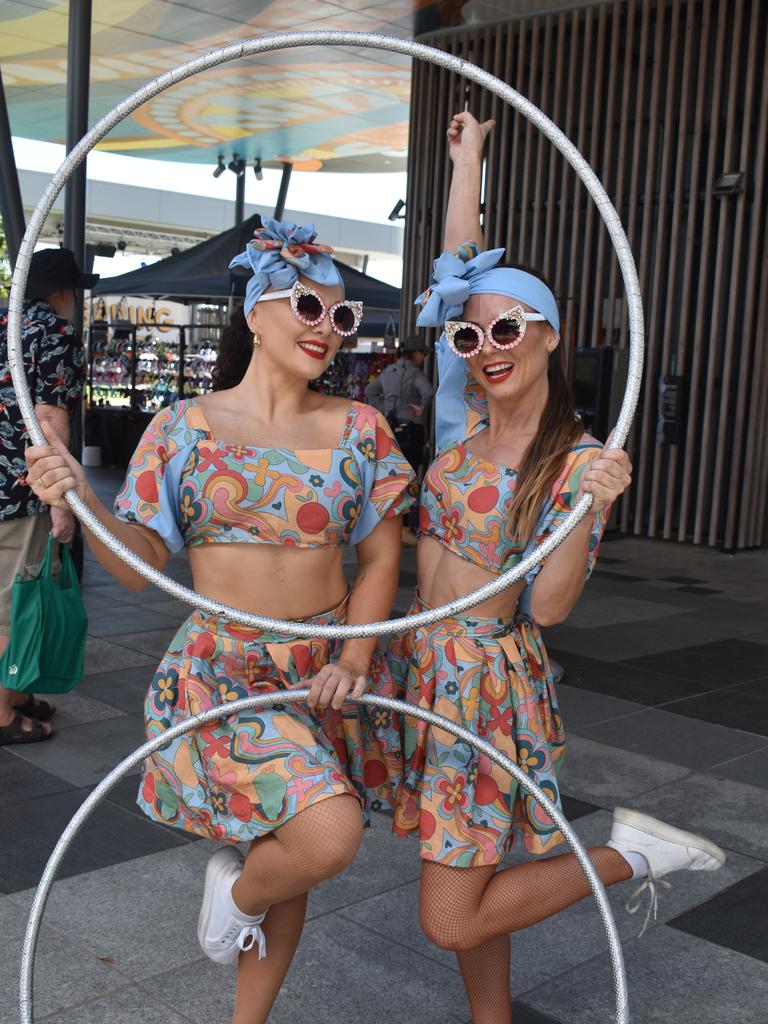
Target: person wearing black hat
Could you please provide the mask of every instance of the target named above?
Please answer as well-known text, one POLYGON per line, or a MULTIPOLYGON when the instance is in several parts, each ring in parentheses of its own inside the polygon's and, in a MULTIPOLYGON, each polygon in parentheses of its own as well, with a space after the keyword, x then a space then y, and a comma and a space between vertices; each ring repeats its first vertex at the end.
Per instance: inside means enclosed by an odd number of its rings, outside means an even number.
MULTIPOLYGON (((84 349, 73 325, 77 306, 76 290, 93 287, 99 276, 82 273, 71 250, 52 248, 36 252, 31 259, 24 304, 22 331, 22 356, 28 385, 39 421, 50 423, 65 443, 69 443, 70 417, 81 397, 85 380, 84 349)), ((24 452, 30 440, 19 409, 9 369, 7 343, 7 310, 0 310, 0 655, 9 642, 11 588, 16 575, 37 575, 50 532, 59 542, 68 543, 74 535, 75 520, 69 509, 50 509, 39 500, 27 485, 24 452)), ((49 720, 55 709, 47 702, 0 686, 0 746, 47 739, 54 733, 49 720)))
MULTIPOLYGON (((365 392, 366 401, 383 412, 392 427, 401 450, 417 474, 424 461, 425 435, 425 415, 427 407, 434 393, 434 388, 422 370, 426 357, 426 343, 417 336, 408 336, 401 345, 399 358, 367 385, 365 392)), ((403 540, 407 544, 415 544, 418 519, 418 507, 407 514, 403 540)))

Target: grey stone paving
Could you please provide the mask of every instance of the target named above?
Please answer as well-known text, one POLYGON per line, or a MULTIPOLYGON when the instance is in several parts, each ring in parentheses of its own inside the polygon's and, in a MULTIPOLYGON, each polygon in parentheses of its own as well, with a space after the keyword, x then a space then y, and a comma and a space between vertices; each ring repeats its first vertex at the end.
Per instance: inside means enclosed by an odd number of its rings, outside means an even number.
MULTIPOLYGON (((649 1024, 763 1024, 768 1018, 768 859, 768 551, 728 556, 706 549, 628 538, 604 543, 597 570, 569 622, 548 631, 547 643, 567 672, 559 692, 570 745, 561 779, 567 810, 585 844, 604 842, 615 803, 629 804, 710 836, 729 851, 722 872, 674 877, 672 890, 662 893, 658 920, 638 939, 642 921, 623 910, 633 883, 615 887, 609 894, 626 953, 632 1020, 649 1024)), ((65 863, 46 912, 36 971, 36 1020, 62 1024, 229 1024, 234 972, 211 964, 201 954, 194 935, 205 864, 213 845, 145 820, 134 803, 135 776, 122 780, 90 822, 65 863)), ((16 1024, 18 955, 36 881, 62 827, 102 775, 142 740, 141 703, 150 673, 187 609, 155 588, 132 594, 115 584, 87 556, 83 592, 91 616, 85 680, 76 691, 58 700, 57 735, 50 743, 0 749, 0 935, 5 939, 0 957, 0 1024, 16 1024)), ((417 908, 419 864, 415 844, 392 838, 389 818, 378 814, 352 867, 311 893, 308 928, 270 1021, 274 1024, 358 1024, 468 1024, 469 1015, 454 957, 432 946, 419 931, 417 908)), ((593 902, 586 901, 513 937, 514 1024, 592 1024, 613 1020, 609 960, 593 902)), ((406 611, 414 577, 414 552, 405 550, 397 608, 406 611)), ((116 490, 118 475, 103 470, 93 478, 106 497, 116 490)), ((168 569, 177 579, 191 582, 184 560, 174 556, 168 569)))

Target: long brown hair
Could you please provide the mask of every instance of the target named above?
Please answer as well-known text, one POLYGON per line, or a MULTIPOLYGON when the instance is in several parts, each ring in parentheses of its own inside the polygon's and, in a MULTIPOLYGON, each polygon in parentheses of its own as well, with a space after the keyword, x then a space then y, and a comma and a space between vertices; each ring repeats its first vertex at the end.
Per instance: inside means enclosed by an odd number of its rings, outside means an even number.
POLYGON ((252 335, 244 316, 242 307, 238 307, 232 312, 228 323, 223 329, 219 341, 216 361, 212 371, 212 391, 223 390, 232 388, 239 384, 244 376, 251 359, 253 348, 252 335))
MULTIPOLYGON (((557 479, 573 446, 583 434, 583 421, 573 412, 573 396, 564 372, 561 348, 559 344, 550 354, 547 368, 548 386, 548 398, 540 419, 537 433, 526 449, 518 471, 514 493, 510 507, 510 515, 515 533, 527 542, 531 539, 543 507, 550 497, 552 486, 557 479)), ((539 272, 520 264, 504 264, 509 267, 531 273, 553 289, 539 272)))

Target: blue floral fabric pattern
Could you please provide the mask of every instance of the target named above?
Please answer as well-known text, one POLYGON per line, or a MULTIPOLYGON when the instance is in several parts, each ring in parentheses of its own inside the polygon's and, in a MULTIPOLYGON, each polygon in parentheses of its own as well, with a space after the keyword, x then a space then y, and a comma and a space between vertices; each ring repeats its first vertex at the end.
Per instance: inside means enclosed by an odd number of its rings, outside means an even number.
MULTIPOLYGON (((43 300, 25 304, 22 331, 22 356, 27 381, 34 403, 55 406, 72 412, 81 398, 85 381, 85 357, 82 343, 72 324, 56 314, 52 307, 43 300)), ((7 309, 0 311, 0 521, 41 514, 47 507, 34 494, 27 484, 24 452, 30 441, 18 404, 10 373, 7 342, 7 309)))

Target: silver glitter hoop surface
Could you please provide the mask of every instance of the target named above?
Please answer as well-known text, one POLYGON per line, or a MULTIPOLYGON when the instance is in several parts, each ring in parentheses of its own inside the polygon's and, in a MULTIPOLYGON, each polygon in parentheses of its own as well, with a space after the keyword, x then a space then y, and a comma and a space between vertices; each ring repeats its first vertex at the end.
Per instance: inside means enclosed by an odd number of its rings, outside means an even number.
MULTIPOLYGON (((33 992, 35 956, 40 926, 51 888, 60 864, 71 844, 96 808, 120 779, 147 757, 173 740, 207 723, 245 711, 281 704, 306 700, 309 690, 302 689, 267 694, 241 699, 187 719, 140 747, 127 757, 104 778, 83 803, 68 824, 57 843, 45 867, 31 907, 22 951, 19 1002, 21 1024, 33 1024, 33 992)), ((603 884, 583 845, 563 814, 543 791, 521 768, 486 741, 466 729, 435 713, 391 698, 364 695, 354 702, 371 707, 379 707, 420 719, 448 732, 472 746, 476 752, 484 754, 505 771, 529 794, 536 799, 559 828, 586 875, 598 906, 610 950, 616 999, 616 1021, 620 1024, 629 1024, 626 980, 620 940, 603 884)))
MULTIPOLYGON (((537 107, 499 79, 459 57, 408 40, 365 33, 328 31, 312 31, 259 37, 214 50, 161 75, 126 98, 89 131, 65 159, 42 196, 31 217, 18 254, 9 301, 8 322, 8 350, 11 373, 22 415, 34 444, 46 444, 28 391, 22 362, 21 327, 24 294, 31 257, 49 211, 74 169, 109 131, 143 103, 173 85, 197 73, 244 56, 302 46, 320 45, 371 48, 401 53, 432 63, 479 84, 512 106, 547 136, 576 172, 591 195, 609 232, 620 266, 628 301, 630 357, 627 385, 619 419, 607 447, 616 449, 624 445, 638 400, 643 365, 643 311, 638 277, 630 246, 617 213, 593 169, 561 130, 537 107)), ((591 508, 592 496, 585 493, 562 524, 522 562, 487 584, 447 604, 393 621, 348 625, 320 625, 280 620, 245 612, 200 595, 148 565, 118 539, 98 519, 72 489, 64 495, 77 517, 99 540, 133 570, 174 597, 213 615, 224 615, 248 626, 298 638, 345 639, 389 635, 452 617, 496 595, 524 577, 567 538, 591 508)))

